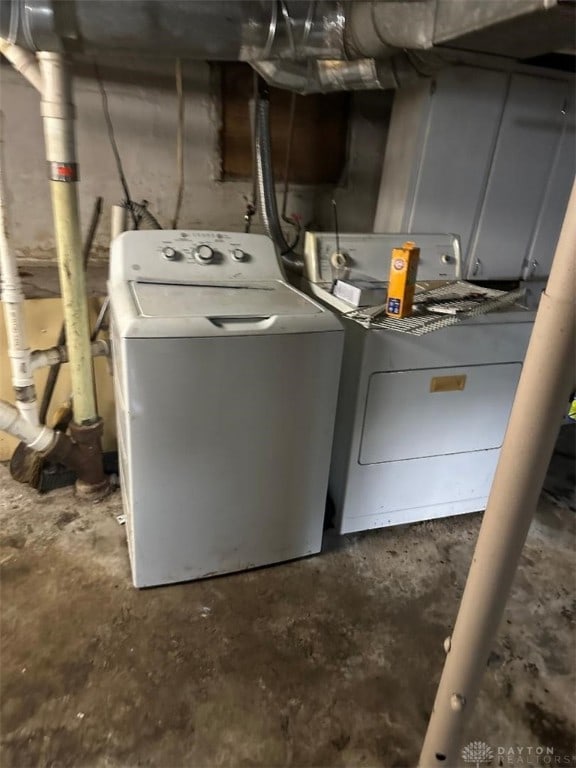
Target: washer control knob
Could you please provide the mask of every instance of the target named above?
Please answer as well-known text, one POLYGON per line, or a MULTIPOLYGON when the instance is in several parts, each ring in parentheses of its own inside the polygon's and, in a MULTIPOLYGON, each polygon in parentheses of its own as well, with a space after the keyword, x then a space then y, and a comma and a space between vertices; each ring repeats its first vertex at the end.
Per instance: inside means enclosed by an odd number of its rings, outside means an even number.
POLYGON ((241 262, 246 260, 246 255, 245 253, 242 249, 238 248, 234 248, 230 253, 231 258, 235 261, 237 262, 241 262))
POLYGON ((205 244, 200 244, 197 248, 194 255, 197 262, 201 264, 207 264, 211 263, 214 259, 214 251, 209 245, 205 244))
POLYGON ((162 247, 162 254, 165 259, 172 261, 178 260, 180 254, 173 247, 169 246, 162 247))

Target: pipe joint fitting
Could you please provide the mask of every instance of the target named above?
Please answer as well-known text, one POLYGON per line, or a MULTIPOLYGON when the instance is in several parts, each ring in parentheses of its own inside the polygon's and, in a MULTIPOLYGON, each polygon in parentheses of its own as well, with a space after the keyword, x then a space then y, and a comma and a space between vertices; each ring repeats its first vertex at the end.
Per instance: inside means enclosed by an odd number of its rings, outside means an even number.
POLYGON ((3 279, 2 283, 0 299, 3 303, 12 304, 18 304, 24 301, 24 293, 19 282, 16 284, 9 283, 7 279, 3 279))
POLYGON ((7 40, 0 38, 0 52, 10 61, 13 66, 37 91, 41 92, 42 88, 42 81, 38 63, 33 53, 12 43, 7 40))
MULTIPOLYGON (((61 345, 43 350, 35 350, 30 353, 30 370, 34 371, 40 368, 53 366, 69 361, 68 349, 66 345, 61 345)), ((104 339, 98 339, 91 344, 91 353, 93 357, 110 357, 110 344, 104 339)))
POLYGON ((85 446, 93 448, 97 443, 98 447, 103 433, 103 420, 99 417, 93 424, 82 424, 80 425, 72 422, 70 426, 70 430, 72 438, 77 445, 85 446))
POLYGON ((35 427, 40 427, 38 413, 35 389, 33 386, 31 387, 24 388, 25 392, 16 390, 16 404, 18 412, 25 420, 29 424, 35 427))
POLYGON ((17 408, 10 404, 0 400, 0 430, 4 431, 16 438, 35 450, 41 452, 48 451, 54 446, 54 431, 47 427, 39 425, 36 412, 32 410, 33 404, 27 403, 19 403, 17 408))
POLYGON ((76 110, 73 103, 67 102, 60 102, 43 99, 41 101, 41 114, 42 118, 46 119, 63 120, 68 121, 76 119, 76 110))
POLYGON ((11 362, 12 374, 12 382, 15 389, 20 389, 30 387, 34 388, 34 382, 32 373, 33 369, 31 361, 31 353, 29 348, 20 350, 9 349, 8 353, 8 357, 11 362))
POLYGON ((36 401, 36 394, 34 385, 29 385, 25 386, 14 386, 15 398, 18 403, 31 403, 36 401))
POLYGON ((46 453, 46 458, 58 461, 73 470, 77 474, 76 491, 79 496, 88 499, 99 500, 108 494, 110 488, 108 479, 104 472, 102 458, 101 441, 103 430, 103 419, 99 419, 92 424, 88 425, 79 425, 74 423, 70 424, 70 436, 58 432, 54 446, 46 453))

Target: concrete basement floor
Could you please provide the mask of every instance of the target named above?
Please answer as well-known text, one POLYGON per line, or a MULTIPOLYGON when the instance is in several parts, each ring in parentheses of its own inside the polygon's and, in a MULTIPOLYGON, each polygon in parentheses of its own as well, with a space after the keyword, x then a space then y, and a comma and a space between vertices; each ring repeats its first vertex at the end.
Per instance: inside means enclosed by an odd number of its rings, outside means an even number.
MULTIPOLYGON (((230 766, 415 766, 443 661, 442 641, 450 632, 481 519, 476 515, 328 540, 323 555, 242 574, 139 592, 131 586, 124 530, 114 517, 122 511, 118 493, 101 504, 78 503, 69 488, 42 496, 10 480, 6 467, 0 466, 1 564, 1 604, 2 768, 37 766, 107 767, 156 766, 163 768, 230 766)), ((523 756, 509 755, 492 765, 576 765, 574 726, 575 656, 575 516, 567 503, 542 496, 508 609, 485 676, 482 694, 465 739, 485 741, 494 748, 524 747, 523 756), (534 751, 540 746, 552 748, 562 762, 538 762, 534 751)))

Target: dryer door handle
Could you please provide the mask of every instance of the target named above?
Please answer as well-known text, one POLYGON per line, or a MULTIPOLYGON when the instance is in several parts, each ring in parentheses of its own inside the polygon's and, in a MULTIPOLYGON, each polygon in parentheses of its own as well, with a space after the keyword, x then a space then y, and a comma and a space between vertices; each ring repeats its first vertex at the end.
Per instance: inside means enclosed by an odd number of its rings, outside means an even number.
POLYGON ((271 316, 226 316, 208 317, 209 322, 218 328, 231 331, 258 330, 264 330, 270 328, 274 323, 276 319, 275 315, 271 316))

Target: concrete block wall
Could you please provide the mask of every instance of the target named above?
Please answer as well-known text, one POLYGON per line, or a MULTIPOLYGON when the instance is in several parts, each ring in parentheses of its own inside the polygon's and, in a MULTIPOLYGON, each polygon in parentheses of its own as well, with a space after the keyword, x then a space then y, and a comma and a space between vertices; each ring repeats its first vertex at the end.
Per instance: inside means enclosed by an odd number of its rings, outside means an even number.
MULTIPOLYGON (((136 59, 114 61, 102 59, 99 64, 108 97, 117 140, 132 198, 149 200, 151 209, 164 226, 169 226, 176 200, 176 100, 172 62, 151 63, 136 59)), ((5 116, 5 144, 10 222, 14 246, 20 258, 55 259, 53 232, 38 95, 22 77, 5 64, 0 67, 0 106, 5 116)), ((203 62, 187 62, 184 67, 185 107, 185 162, 186 186, 180 220, 180 227, 241 230, 246 201, 251 192, 251 182, 221 181, 219 143, 220 111, 217 69, 203 62)), ((391 95, 373 91, 353 95, 347 170, 338 188, 303 186, 292 189, 288 210, 300 214, 303 222, 319 228, 332 229, 331 198, 337 198, 341 230, 370 231, 374 215, 389 119, 391 95)), ((93 64, 86 62, 76 67, 75 90, 80 177, 81 222, 86 229, 96 195, 103 196, 105 209, 96 242, 99 256, 107 257, 110 206, 123 198, 107 133, 97 81, 93 78, 93 64)), ((252 231, 260 231, 257 216, 252 231)))
MULTIPOLYGON (((100 61, 99 66, 106 90, 116 137, 132 198, 149 200, 151 209, 164 226, 169 226, 176 201, 176 101, 172 61, 152 64, 135 59, 124 62, 100 61)), ((9 219, 13 245, 20 260, 55 261, 54 237, 38 93, 17 73, 5 64, 0 65, 0 108, 3 112, 9 219)), ((185 105, 185 163, 186 185, 180 220, 180 227, 232 230, 242 229, 246 200, 252 189, 251 182, 221 182, 219 141, 220 119, 219 88, 216 69, 199 62, 184 65, 185 105)), ((347 169, 339 186, 293 186, 287 211, 297 213, 314 228, 333 229, 331 198, 337 199, 341 231, 370 231, 374 217, 391 107, 391 94, 365 92, 353 95, 347 169)), ((93 65, 85 63, 75 70, 75 96, 77 111, 77 135, 81 182, 79 187, 82 229, 86 231, 96 196, 104 197, 103 215, 95 243, 93 258, 108 258, 110 206, 123 198, 105 123, 98 84, 93 75, 93 65)), ((29 342, 33 348, 43 348, 55 343, 61 321, 60 300, 50 298, 26 301, 26 314, 29 342)), ((104 448, 115 448, 112 387, 106 362, 98 359, 95 364, 100 413, 105 417, 104 448)), ((0 398, 13 401, 3 323, 0 312, 0 398)), ((69 394, 68 365, 64 365, 50 414, 69 394)), ((17 441, 0 432, 0 461, 9 459, 17 441)), ((43 390, 46 370, 36 373, 39 396, 43 390)), ((262 231, 257 216, 252 231, 262 231)))

